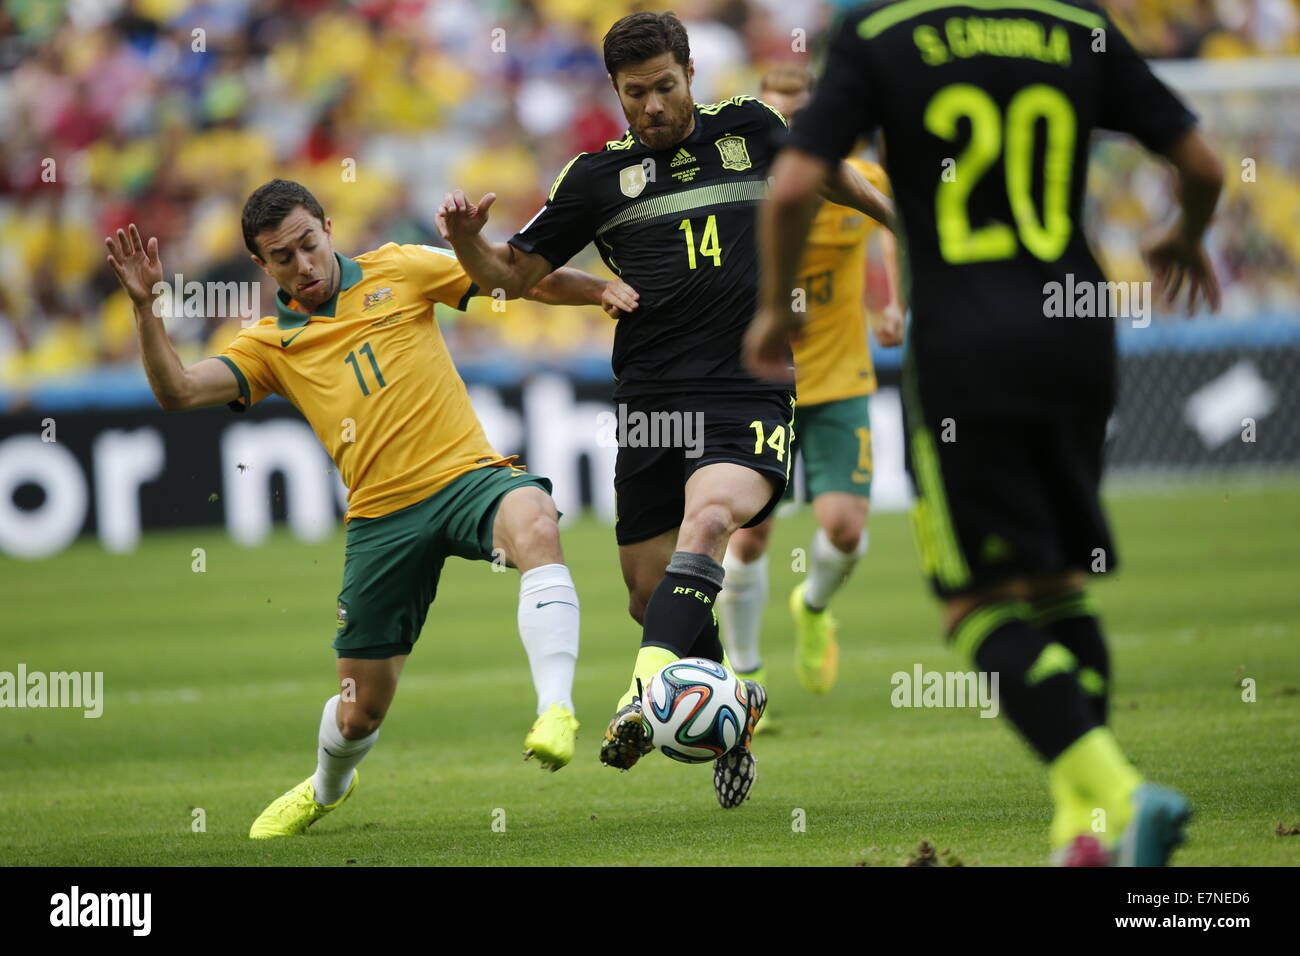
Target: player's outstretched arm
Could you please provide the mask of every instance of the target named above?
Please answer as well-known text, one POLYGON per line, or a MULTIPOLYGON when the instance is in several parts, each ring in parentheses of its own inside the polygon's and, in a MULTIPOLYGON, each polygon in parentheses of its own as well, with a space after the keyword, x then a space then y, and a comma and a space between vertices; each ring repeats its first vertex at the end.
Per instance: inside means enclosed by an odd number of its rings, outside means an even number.
POLYGON ((637 308, 639 297, 634 289, 619 279, 605 280, 570 267, 563 267, 553 272, 524 294, 524 298, 552 305, 599 305, 615 318, 619 313, 630 313, 637 308))
POLYGON ((880 324, 875 329, 876 338, 880 345, 886 347, 895 347, 901 345, 904 337, 904 318, 907 308, 899 272, 897 239, 891 231, 881 231, 880 236, 881 251, 884 262, 887 288, 887 301, 882 311, 880 324))
POLYGON ((758 377, 781 380, 789 378, 787 346, 791 335, 797 335, 802 326, 802 315, 793 311, 797 271, 802 253, 828 173, 826 161, 793 146, 781 150, 772 167, 772 184, 767 201, 761 204, 758 215, 760 276, 758 310, 747 332, 743 349, 743 359, 750 372, 758 377))
POLYGON ((156 288, 164 282, 156 237, 151 237, 146 246, 133 222, 126 230, 118 229, 115 236, 106 237, 107 260, 133 303, 144 368, 156 400, 165 411, 180 410, 225 403, 239 399, 240 389, 233 372, 220 359, 206 359, 188 368, 182 365, 166 333, 162 318, 155 313, 156 288))
POLYGON ((894 209, 892 201, 848 163, 841 161, 833 176, 825 180, 820 190, 821 197, 831 202, 858 210, 887 227, 890 231, 894 231, 894 209))
POLYGON ((1165 153, 1177 172, 1180 214, 1176 222, 1162 235, 1145 247, 1144 253, 1155 278, 1158 294, 1167 305, 1174 306, 1186 281, 1188 314, 1194 313, 1201 296, 1215 312, 1220 306, 1220 289, 1202 242, 1223 185, 1223 170, 1220 161, 1202 135, 1193 128, 1177 139, 1165 153))
POLYGON ((488 219, 488 212, 496 197, 494 193, 488 193, 476 204, 469 203, 461 189, 446 194, 436 218, 438 231, 452 246, 460 263, 480 289, 488 293, 501 289, 506 299, 522 297, 554 270, 549 261, 541 255, 523 252, 507 243, 490 243, 481 233, 488 219))

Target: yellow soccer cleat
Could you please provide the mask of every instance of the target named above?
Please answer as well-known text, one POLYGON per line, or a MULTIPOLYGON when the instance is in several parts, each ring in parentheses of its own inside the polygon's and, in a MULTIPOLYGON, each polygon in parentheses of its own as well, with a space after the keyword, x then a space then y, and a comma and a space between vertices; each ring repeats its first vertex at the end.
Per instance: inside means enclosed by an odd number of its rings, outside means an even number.
POLYGON ((261 839, 301 834, 324 815, 338 807, 351 796, 357 785, 359 773, 354 770, 352 781, 343 796, 333 804, 325 805, 316 802, 311 777, 273 801, 254 822, 248 834, 251 839, 261 839))
POLYGON ((835 683, 838 672, 838 644, 836 638, 837 623, 827 608, 818 613, 808 608, 803 599, 804 585, 800 584, 791 593, 789 607, 796 626, 796 671, 802 685, 810 693, 823 694, 829 691, 835 683))
POLYGON ((567 765, 575 753, 576 733, 580 725, 571 710, 557 703, 551 705, 542 715, 537 718, 525 739, 523 757, 525 761, 537 756, 542 770, 556 771, 567 765))

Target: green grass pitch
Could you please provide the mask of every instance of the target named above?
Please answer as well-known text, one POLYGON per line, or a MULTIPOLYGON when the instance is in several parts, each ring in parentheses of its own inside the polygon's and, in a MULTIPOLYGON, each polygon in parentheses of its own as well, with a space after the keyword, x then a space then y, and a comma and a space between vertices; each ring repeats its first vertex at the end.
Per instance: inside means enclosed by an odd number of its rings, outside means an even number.
MULTIPOLYGON (((708 767, 686 767, 653 754, 627 775, 598 765, 597 742, 628 677, 639 635, 627 616, 611 530, 587 519, 565 529, 565 545, 583 605, 583 644, 575 695, 582 727, 575 763, 553 775, 520 761, 521 742, 534 714, 531 684, 515 628, 517 575, 453 559, 377 747, 362 765, 360 785, 350 802, 299 838, 252 843, 247 827, 269 801, 311 773, 320 706, 335 690, 331 642, 343 536, 310 546, 280 535, 259 549, 238 549, 219 528, 154 535, 132 554, 112 557, 90 540, 45 563, 0 560, 5 599, 0 669, 104 671, 106 707, 97 721, 68 710, 0 710, 0 865, 759 864, 900 865, 924 839, 970 865, 1043 864, 1050 806, 1041 768, 1003 720, 980 719, 974 710, 894 709, 889 702, 894 671, 968 669, 939 640, 936 609, 921 581, 905 514, 883 514, 873 522, 870 553, 834 606, 841 623, 841 682, 825 699, 801 691, 791 668, 792 633, 783 600, 800 575, 790 570, 791 549, 807 546, 813 522, 806 510, 778 525, 772 549, 773 587, 764 630, 771 699, 781 733, 758 738, 759 777, 751 801, 734 812, 717 807, 708 767), (206 548, 206 572, 191 571, 192 548, 206 548), (193 808, 203 809, 207 832, 193 832, 193 808)), ((1111 637, 1117 677, 1112 724, 1129 755, 1151 778, 1186 790, 1197 809, 1179 864, 1296 865, 1300 838, 1277 836, 1276 824, 1300 824, 1294 789, 1300 762, 1300 495, 1295 484, 1252 485, 1225 480, 1112 498, 1112 516, 1125 569, 1094 589, 1111 637), (1256 681, 1256 702, 1242 701, 1244 678, 1256 681)))

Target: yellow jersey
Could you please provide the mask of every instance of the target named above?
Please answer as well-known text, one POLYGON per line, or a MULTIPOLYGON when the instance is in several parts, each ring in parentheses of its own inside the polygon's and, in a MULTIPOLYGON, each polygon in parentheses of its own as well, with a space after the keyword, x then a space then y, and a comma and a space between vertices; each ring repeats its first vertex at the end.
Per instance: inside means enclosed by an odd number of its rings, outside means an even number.
MULTIPOLYGON (((798 287, 807 290, 807 315, 802 338, 793 346, 799 406, 814 405, 872 393, 877 384, 867 339, 867 326, 864 302, 867 241, 877 223, 857 210, 824 201, 814 219, 801 264, 798 287)), ((882 167, 854 157, 846 160, 881 192, 888 194, 888 181, 882 167)))
POLYGON ((346 519, 379 517, 419 502, 477 466, 509 463, 488 442, 433 316, 436 302, 463 310, 477 288, 451 252, 428 246, 388 244, 352 259, 336 254, 341 270, 338 294, 310 316, 278 289, 276 314, 242 330, 218 357, 234 371, 242 397, 231 405, 241 410, 274 393, 284 396, 304 415, 338 468, 349 493, 346 519))

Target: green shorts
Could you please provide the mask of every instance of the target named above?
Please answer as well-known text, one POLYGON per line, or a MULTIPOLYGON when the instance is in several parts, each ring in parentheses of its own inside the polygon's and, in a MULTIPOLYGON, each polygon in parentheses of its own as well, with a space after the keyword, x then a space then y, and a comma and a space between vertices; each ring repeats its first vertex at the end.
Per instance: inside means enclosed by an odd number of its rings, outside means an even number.
POLYGON ((421 633, 429 607, 434 600, 443 564, 448 556, 492 561, 493 520, 503 495, 516 488, 535 484, 551 494, 550 480, 506 466, 483 466, 461 476, 426 499, 392 513, 374 518, 353 518, 347 525, 343 585, 338 598, 337 632, 333 644, 338 657, 380 659, 409 653, 421 633))
MULTIPOLYGON (((794 419, 795 449, 804 461, 806 497, 811 500, 826 492, 846 492, 870 498, 872 467, 869 396, 863 395, 850 398, 807 406, 797 404, 794 419)), ((788 485, 787 497, 794 498, 794 481, 788 485)))

